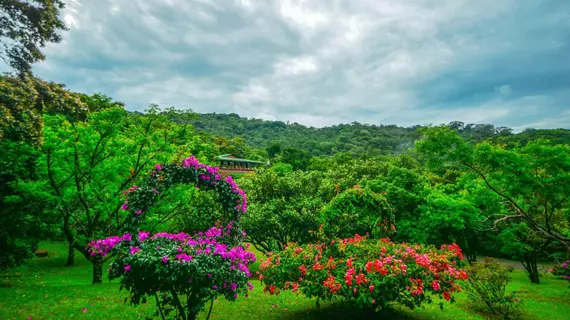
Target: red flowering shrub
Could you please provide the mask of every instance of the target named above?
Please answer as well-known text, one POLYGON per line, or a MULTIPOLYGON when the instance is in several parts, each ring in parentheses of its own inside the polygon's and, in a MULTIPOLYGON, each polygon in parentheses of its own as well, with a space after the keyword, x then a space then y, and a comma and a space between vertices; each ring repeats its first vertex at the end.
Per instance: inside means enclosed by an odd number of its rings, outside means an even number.
POLYGON ((385 238, 379 240, 369 239, 357 235, 353 238, 330 240, 325 243, 304 245, 290 244, 286 249, 267 258, 262 265, 260 278, 265 284, 265 290, 272 294, 278 294, 283 290, 299 291, 308 297, 316 297, 321 300, 343 299, 365 308, 382 308, 394 301, 413 308, 424 302, 431 302, 432 293, 444 299, 454 301, 452 294, 460 290, 456 280, 466 280, 468 275, 457 267, 462 258, 461 249, 456 245, 442 246, 439 250, 421 245, 397 244, 385 238))

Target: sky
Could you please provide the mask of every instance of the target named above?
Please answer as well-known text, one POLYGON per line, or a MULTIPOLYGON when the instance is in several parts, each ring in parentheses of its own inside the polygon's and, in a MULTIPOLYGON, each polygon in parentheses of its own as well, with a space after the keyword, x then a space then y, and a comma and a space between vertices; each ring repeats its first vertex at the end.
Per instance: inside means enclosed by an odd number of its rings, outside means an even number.
POLYGON ((72 90, 87 93, 104 93, 126 104, 127 109, 142 111, 151 103, 199 112, 236 113, 242 116, 294 122, 319 127, 343 123, 394 124, 406 126, 447 123, 455 120, 467 123, 489 123, 521 130, 525 128, 570 128, 570 1, 566 0, 345 0, 287 1, 215 0, 67 0, 67 8, 61 15, 69 28, 60 44, 49 44, 45 49, 47 59, 35 66, 35 73, 45 79, 62 83, 72 90))

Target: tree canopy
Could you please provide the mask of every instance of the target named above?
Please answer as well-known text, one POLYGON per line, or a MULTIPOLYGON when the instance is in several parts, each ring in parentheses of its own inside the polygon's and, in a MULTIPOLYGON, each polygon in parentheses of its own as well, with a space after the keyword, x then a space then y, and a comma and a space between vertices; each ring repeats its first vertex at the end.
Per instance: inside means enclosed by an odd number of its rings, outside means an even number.
POLYGON ((26 73, 31 73, 32 69, 32 64, 45 59, 45 57, 41 50, 47 43, 57 43, 61 41, 63 37, 57 32, 68 29, 58 15, 65 6, 64 2, 60 0, 4 0, 0 2, 0 44, 2 48, 0 55, 4 61, 21 74, 26 73))

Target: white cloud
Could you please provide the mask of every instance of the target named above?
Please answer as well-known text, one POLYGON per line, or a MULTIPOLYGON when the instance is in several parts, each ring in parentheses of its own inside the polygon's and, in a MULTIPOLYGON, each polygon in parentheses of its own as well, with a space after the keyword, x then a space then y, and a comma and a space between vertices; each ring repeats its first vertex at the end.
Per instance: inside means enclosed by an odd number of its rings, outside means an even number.
POLYGON ((300 58, 294 58, 283 61, 278 62, 275 66, 275 73, 279 75, 289 76, 290 75, 297 75, 306 73, 310 73, 314 72, 318 70, 317 62, 314 58, 310 57, 302 57, 300 58))

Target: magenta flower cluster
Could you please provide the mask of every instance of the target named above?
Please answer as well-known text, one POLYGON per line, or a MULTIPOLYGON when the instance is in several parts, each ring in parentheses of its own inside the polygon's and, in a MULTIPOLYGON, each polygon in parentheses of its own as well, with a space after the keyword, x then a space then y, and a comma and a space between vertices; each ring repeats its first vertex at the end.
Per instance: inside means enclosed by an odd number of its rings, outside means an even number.
MULTIPOLYGON (((164 251, 157 255, 157 259, 165 268, 171 268, 170 264, 175 262, 182 264, 193 262, 201 256, 217 256, 229 262, 229 271, 235 270, 243 273, 247 278, 252 277, 248 265, 256 261, 255 255, 242 246, 230 247, 227 244, 219 242, 228 231, 221 228, 214 227, 207 231, 191 236, 184 233, 169 234, 171 233, 157 233, 151 236, 148 232, 139 232, 138 237, 138 242, 133 241, 133 236, 129 234, 121 236, 115 236, 100 240, 90 242, 88 246, 92 255, 97 255, 106 256, 116 247, 123 243, 122 250, 128 250, 130 256, 134 256, 146 250, 152 250, 153 255, 157 253, 154 249, 154 244, 145 248, 144 243, 151 240, 163 239, 167 239, 175 243, 176 251, 169 254, 164 255, 164 251)), ((121 267, 124 273, 132 272, 136 266, 131 262, 121 267)), ((237 284, 231 283, 222 287, 225 289, 230 289, 232 292, 237 290, 237 284)), ((156 246, 156 250, 160 250, 161 246, 156 246)))
MULTIPOLYGON (((194 236, 189 235, 185 233, 178 233, 174 234, 170 233, 162 232, 154 234, 151 238, 154 239, 161 238, 165 238, 192 245, 215 244, 217 239, 229 235, 229 230, 232 230, 231 223, 225 228, 227 232, 223 232, 222 228, 214 227, 205 232, 200 232, 194 236)), ((113 249, 116 246, 124 241, 132 241, 132 234, 125 234, 121 236, 112 236, 104 239, 96 240, 89 242, 87 246, 91 256, 100 255, 104 257, 110 253, 113 249)), ((138 233, 138 241, 143 242, 149 238, 151 233, 142 231, 138 233)), ((141 250, 137 247, 132 247, 130 253, 131 255, 141 250)))
MULTIPOLYGON (((208 183, 213 186, 215 186, 221 181, 227 182, 232 192, 236 194, 239 198, 236 202, 235 210, 245 213, 247 209, 247 200, 245 192, 234 182, 232 177, 229 176, 222 180, 222 176, 219 168, 200 163, 194 156, 187 157, 189 158, 184 159, 181 166, 191 168, 198 172, 198 179, 203 183, 208 183)), ((139 188, 135 185, 122 193, 126 196, 125 201, 121 206, 121 210, 127 210, 130 208, 128 202, 128 195, 133 192, 137 191, 139 188)), ((164 167, 160 164, 156 164, 155 168, 152 172, 152 176, 157 176, 159 172, 163 171, 164 167)), ((134 211, 137 216, 143 213, 143 211, 139 209, 135 210, 134 211)), ((156 188, 152 190, 152 191, 155 196, 159 193, 156 188)), ((195 188, 200 188, 197 184, 195 188)))
POLYGON ((238 202, 237 206, 236 204, 236 209, 239 210, 244 213, 247 211, 247 200, 245 192, 237 186, 237 184, 232 180, 234 179, 230 176, 226 176, 225 180, 231 187, 233 192, 239 195, 241 199, 241 203, 238 202))
POLYGON ((110 253, 114 247, 124 241, 131 241, 133 237, 129 234, 125 234, 122 236, 112 236, 104 239, 92 241, 86 246, 90 252, 91 256, 100 255, 104 257, 110 253))
MULTIPOLYGON (((182 166, 194 168, 194 170, 205 169, 205 173, 199 174, 199 179, 203 181, 209 182, 213 185, 215 185, 223 178, 219 172, 219 168, 200 163, 194 156, 190 156, 184 160, 182 166)), ((236 209, 241 211, 245 213, 247 209, 247 202, 245 192, 238 187, 231 176, 228 176, 223 180, 229 184, 233 192, 239 195, 241 199, 236 205, 236 209)))
MULTIPOLYGON (((138 241, 142 243, 149 239, 165 238, 180 243, 175 259, 184 262, 192 261, 194 257, 185 253, 187 247, 193 251, 198 255, 216 255, 227 260, 231 260, 233 264, 231 269, 237 269, 243 272, 249 277, 252 276, 247 266, 251 262, 255 262, 255 255, 244 248, 240 246, 230 248, 225 244, 217 241, 228 235, 232 228, 231 223, 224 228, 212 227, 208 231, 199 233, 193 236, 183 233, 175 233, 175 234, 163 232, 154 234, 151 237, 149 232, 139 232, 138 237, 138 241)), ((92 256, 96 255, 107 256, 115 247, 123 242, 130 242, 134 239, 129 233, 122 236, 112 236, 104 239, 92 241, 88 244, 88 248, 92 256)), ((141 248, 137 246, 129 246, 129 254, 133 255, 141 251, 141 248)), ((166 265, 170 259, 167 255, 161 258, 162 263, 166 265)))

